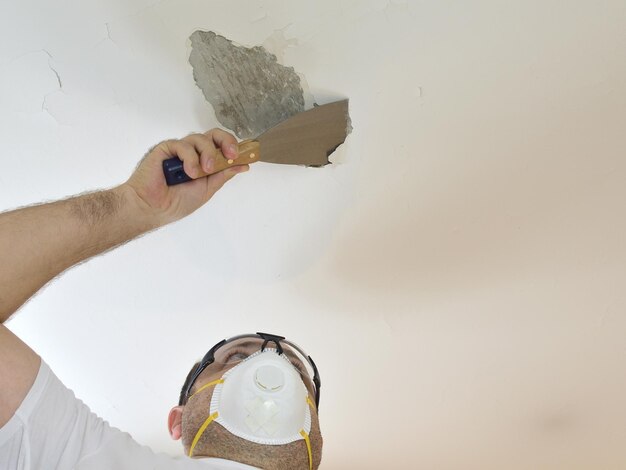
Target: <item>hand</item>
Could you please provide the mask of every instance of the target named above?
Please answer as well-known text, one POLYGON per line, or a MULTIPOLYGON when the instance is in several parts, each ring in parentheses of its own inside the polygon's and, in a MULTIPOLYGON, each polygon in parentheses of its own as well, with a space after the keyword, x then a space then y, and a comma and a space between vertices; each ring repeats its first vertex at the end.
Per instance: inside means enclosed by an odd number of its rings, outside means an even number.
POLYGON ((237 174, 250 170, 248 165, 239 165, 202 178, 197 178, 202 168, 206 172, 210 172, 216 157, 216 148, 220 148, 225 157, 234 159, 238 157, 237 141, 233 135, 219 129, 213 129, 203 134, 192 134, 180 140, 169 140, 159 143, 148 152, 140 162, 135 171, 124 185, 132 188, 148 212, 156 217, 159 225, 165 225, 180 219, 190 214, 206 203, 225 183, 237 174), (195 180, 174 186, 167 186, 163 172, 162 161, 176 156, 183 161, 184 171, 195 180))

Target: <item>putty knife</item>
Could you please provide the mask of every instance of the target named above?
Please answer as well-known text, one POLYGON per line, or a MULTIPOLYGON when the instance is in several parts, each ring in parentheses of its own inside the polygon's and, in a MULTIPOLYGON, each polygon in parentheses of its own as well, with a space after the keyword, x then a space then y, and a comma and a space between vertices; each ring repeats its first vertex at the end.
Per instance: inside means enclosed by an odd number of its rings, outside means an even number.
MULTIPOLYGON (((239 143, 237 159, 226 159, 218 148, 213 173, 202 173, 199 177, 204 177, 232 166, 248 164, 258 161, 273 163, 312 166, 322 166, 329 163, 328 157, 337 147, 343 143, 351 129, 348 111, 348 99, 316 107, 310 110, 297 114, 268 130, 254 140, 247 140, 239 143)), ((186 182, 192 180, 184 171, 182 162, 177 156, 163 161, 163 169, 168 186, 186 182)))

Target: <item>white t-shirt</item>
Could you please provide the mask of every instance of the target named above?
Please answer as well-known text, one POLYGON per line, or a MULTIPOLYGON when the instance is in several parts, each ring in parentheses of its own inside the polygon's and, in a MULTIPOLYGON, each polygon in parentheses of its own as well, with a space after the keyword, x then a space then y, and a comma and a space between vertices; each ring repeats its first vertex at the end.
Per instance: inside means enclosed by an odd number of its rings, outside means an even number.
POLYGON ((220 459, 193 459, 183 456, 175 458, 162 453, 157 453, 133 440, 131 436, 113 427, 90 411, 88 407, 74 396, 73 392, 64 385, 42 360, 36 380, 17 411, 7 424, 0 429, 0 470, 68 469, 85 470, 142 470, 146 469, 157 470, 210 470, 255 469, 250 466, 220 459))

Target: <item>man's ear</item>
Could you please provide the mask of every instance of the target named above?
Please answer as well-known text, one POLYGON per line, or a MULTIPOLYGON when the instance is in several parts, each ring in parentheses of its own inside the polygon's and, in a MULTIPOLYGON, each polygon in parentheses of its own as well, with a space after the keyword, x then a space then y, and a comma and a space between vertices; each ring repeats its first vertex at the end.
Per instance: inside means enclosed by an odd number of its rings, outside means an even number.
POLYGON ((179 440, 182 435, 182 419, 184 406, 177 406, 172 408, 169 414, 168 421, 168 429, 171 437, 175 440, 179 440))

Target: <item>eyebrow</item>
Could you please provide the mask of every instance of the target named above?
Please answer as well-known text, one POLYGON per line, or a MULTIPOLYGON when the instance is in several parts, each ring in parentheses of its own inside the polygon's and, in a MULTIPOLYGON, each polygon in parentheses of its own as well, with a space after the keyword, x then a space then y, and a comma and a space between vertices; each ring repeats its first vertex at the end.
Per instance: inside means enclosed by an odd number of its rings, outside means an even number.
MULTIPOLYGON (((255 344, 259 341, 249 340, 247 340, 247 341, 237 344, 237 346, 247 347, 248 346, 257 345, 255 344)), ((230 344, 228 343, 224 346, 228 346, 230 344)), ((230 343, 231 346, 234 343, 230 343)))

